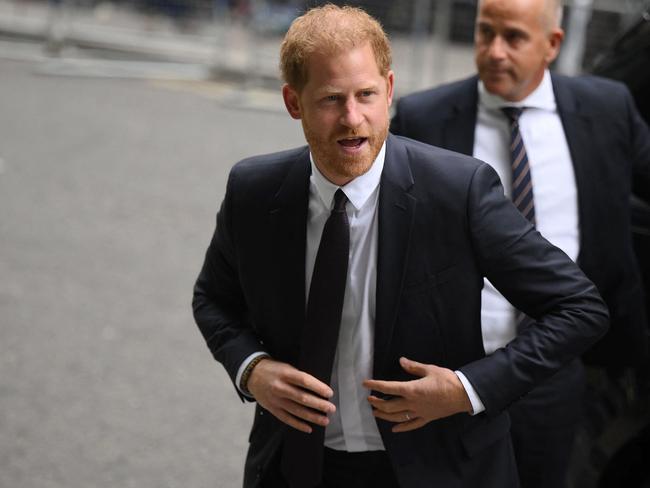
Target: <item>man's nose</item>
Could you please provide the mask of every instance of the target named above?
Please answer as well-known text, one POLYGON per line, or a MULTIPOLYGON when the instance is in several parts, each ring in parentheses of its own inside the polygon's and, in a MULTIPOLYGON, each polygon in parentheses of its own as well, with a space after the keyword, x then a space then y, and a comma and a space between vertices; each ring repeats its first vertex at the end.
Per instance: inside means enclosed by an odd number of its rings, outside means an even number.
POLYGON ((341 116, 341 124, 349 128, 355 128, 361 125, 363 118, 360 109, 359 103, 355 99, 351 99, 346 101, 345 105, 343 107, 343 112, 341 116))
POLYGON ((506 51, 507 47, 502 37, 500 36, 495 36, 490 44, 488 48, 488 53, 489 57, 493 60, 500 60, 505 59, 506 55, 506 51))

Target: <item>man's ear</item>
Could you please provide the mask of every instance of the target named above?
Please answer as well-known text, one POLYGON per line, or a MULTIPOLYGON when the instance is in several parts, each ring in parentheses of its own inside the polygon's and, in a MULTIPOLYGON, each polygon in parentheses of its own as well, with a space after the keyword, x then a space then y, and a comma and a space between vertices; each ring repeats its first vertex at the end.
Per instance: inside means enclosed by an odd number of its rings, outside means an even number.
POLYGON ((386 78, 387 87, 387 91, 388 105, 390 107, 392 103, 394 92, 394 72, 390 69, 389 71, 386 78))
POLYGON ((557 57, 559 53, 560 49, 564 36, 564 31, 559 28, 553 28, 548 35, 548 47, 546 55, 546 62, 549 64, 553 62, 557 57))
POLYGON ((301 119, 301 113, 298 93, 289 84, 284 84, 282 88, 282 94, 286 109, 292 118, 297 119, 301 119))

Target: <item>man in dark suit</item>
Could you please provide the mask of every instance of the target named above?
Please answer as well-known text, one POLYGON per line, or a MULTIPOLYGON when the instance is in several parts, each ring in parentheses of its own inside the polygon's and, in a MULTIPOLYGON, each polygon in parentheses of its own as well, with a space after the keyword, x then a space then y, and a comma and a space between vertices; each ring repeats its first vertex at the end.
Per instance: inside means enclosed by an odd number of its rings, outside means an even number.
MULTIPOLYGON (((561 2, 549 0, 482 0, 479 4, 475 36, 475 54, 479 75, 400 99, 391 126, 391 132, 483 159, 497 170, 509 196, 532 218, 541 234, 565 251, 597 286, 610 310, 611 331, 584 356, 589 362, 621 368, 642 362, 647 350, 647 333, 640 278, 631 243, 629 204, 631 186, 645 199, 650 201, 650 139, 647 127, 640 117, 626 88, 621 84, 593 77, 571 78, 550 74, 548 67, 558 53, 563 36, 560 26, 561 2), (508 112, 514 109, 521 114, 515 124, 509 120, 508 112), (525 167, 517 166, 525 156, 525 167), (514 157, 520 146, 526 149, 514 157)), ((523 487, 564 487, 575 427, 579 421, 584 381, 582 363, 575 361, 510 409, 515 451, 523 487)), ((526 323, 488 281, 483 292, 482 320, 485 349, 489 353, 507 344, 526 323)))
POLYGON ((283 97, 290 116, 300 120, 309 146, 244 160, 233 168, 205 261, 195 286, 193 305, 195 319, 215 358, 225 366, 241 398, 257 401, 244 477, 245 487, 490 487, 519 486, 509 433, 508 405, 584 351, 607 330, 607 312, 594 286, 565 254, 542 238, 504 195, 495 172, 479 160, 388 134, 389 110, 393 92, 390 46, 379 24, 360 9, 327 6, 310 11, 294 21, 282 44, 283 97), (485 275, 535 323, 506 347, 485 357, 480 329, 480 292, 485 275))

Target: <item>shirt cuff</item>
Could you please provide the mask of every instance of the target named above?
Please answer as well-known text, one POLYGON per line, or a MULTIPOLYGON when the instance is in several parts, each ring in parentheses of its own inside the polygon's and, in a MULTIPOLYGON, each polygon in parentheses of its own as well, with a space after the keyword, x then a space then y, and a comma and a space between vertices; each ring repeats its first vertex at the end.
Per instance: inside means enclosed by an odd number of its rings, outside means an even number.
POLYGON ((476 391, 469 381, 462 372, 456 370, 455 373, 461 382, 468 396, 472 406, 473 412, 469 415, 475 415, 480 413, 484 411, 485 407, 481 400, 476 391))
POLYGON ((236 386, 240 393, 248 398, 252 399, 253 397, 248 393, 243 391, 240 387, 241 382, 241 378, 246 368, 251 362, 253 360, 257 357, 263 355, 268 355, 268 353, 261 351, 253 353, 246 358, 241 364, 238 370, 236 377, 236 386))

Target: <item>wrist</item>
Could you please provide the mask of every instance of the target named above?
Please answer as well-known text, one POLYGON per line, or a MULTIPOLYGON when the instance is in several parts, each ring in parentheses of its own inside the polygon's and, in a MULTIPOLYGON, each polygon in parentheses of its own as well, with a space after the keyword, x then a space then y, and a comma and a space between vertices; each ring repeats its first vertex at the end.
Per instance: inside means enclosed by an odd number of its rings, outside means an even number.
POLYGON ((244 370, 241 376, 239 387, 242 392, 249 396, 253 396, 250 391, 248 387, 251 377, 253 371, 258 364, 265 359, 271 358, 268 354, 261 354, 251 360, 244 370))
POLYGON ((463 382, 460 378, 457 373, 452 371, 452 373, 449 377, 454 385, 457 408, 458 408, 459 412, 472 414, 474 410, 470 397, 467 391, 463 382))
POLYGON ((474 409, 470 398, 467 392, 461 384, 461 391, 459 392, 460 398, 461 411, 470 415, 474 413, 474 409))

